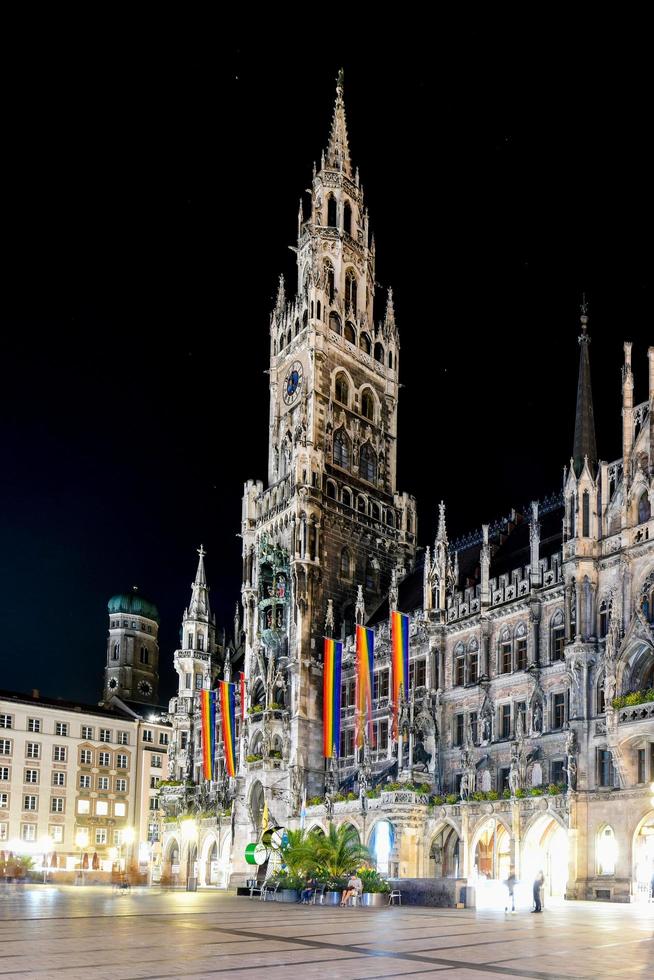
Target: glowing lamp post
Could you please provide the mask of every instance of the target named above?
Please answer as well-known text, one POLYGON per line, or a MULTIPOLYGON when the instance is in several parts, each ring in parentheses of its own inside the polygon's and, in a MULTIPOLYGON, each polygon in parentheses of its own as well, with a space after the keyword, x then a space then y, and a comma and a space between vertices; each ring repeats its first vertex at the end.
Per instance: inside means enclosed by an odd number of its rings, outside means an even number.
POLYGON ((126 827, 121 834, 121 849, 123 844, 126 845, 125 868, 120 870, 129 870, 131 855, 131 848, 135 838, 135 830, 131 827, 126 827))
POLYGON ((196 891, 196 882, 195 875, 191 875, 191 853, 193 845, 197 843, 198 830, 196 821, 190 817, 181 821, 180 825, 182 841, 186 842, 187 852, 187 878, 186 891, 196 891))

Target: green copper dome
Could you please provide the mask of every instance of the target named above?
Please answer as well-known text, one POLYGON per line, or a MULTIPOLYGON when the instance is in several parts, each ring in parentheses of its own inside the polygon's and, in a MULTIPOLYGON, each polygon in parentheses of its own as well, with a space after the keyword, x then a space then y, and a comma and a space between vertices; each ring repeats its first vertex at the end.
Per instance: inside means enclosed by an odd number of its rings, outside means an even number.
POLYGON ((156 606, 136 592, 131 594, 119 594, 112 597, 108 602, 108 609, 109 613, 121 613, 137 615, 147 618, 159 623, 159 614, 156 606))

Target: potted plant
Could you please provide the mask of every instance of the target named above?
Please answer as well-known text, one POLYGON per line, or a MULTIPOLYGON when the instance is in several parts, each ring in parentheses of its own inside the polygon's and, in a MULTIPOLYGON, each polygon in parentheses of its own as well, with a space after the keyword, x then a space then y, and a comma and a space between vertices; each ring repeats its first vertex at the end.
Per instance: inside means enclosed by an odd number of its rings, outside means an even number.
POLYGON ((387 904, 390 891, 390 886, 386 880, 382 878, 376 869, 368 868, 362 868, 357 872, 363 883, 363 893, 361 897, 361 905, 366 906, 379 907, 387 904))
POLYGON ((279 886, 275 896, 276 901, 289 903, 298 902, 300 891, 304 885, 304 880, 299 875, 288 872, 280 872, 275 879, 279 886))

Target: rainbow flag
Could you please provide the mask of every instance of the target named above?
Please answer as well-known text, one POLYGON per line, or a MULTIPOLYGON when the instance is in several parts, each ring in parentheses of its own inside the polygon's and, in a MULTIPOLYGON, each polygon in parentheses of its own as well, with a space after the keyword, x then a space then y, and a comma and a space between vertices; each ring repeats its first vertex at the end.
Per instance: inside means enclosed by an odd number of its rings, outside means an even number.
POLYGON ((367 720, 369 746, 374 748, 374 730, 372 720, 372 694, 374 650, 374 630, 356 624, 356 747, 361 748, 364 743, 364 727, 367 720))
POLYGON ((409 679, 409 617, 401 612, 393 611, 391 615, 391 648, 393 715, 393 737, 397 741, 398 733, 398 725, 401 691, 404 697, 408 697, 409 679))
POLYGON ((235 685, 222 680, 219 684, 219 692, 224 750, 226 771, 229 776, 236 776, 236 761, 235 738, 236 731, 235 716, 235 685))
POLYGON ((201 729, 204 779, 209 780, 215 779, 215 746, 216 724, 216 692, 203 689, 200 693, 201 729))
POLYGON ((323 756, 327 758, 338 757, 340 744, 341 679, 342 643, 333 639, 325 638, 324 643, 323 702, 323 756))

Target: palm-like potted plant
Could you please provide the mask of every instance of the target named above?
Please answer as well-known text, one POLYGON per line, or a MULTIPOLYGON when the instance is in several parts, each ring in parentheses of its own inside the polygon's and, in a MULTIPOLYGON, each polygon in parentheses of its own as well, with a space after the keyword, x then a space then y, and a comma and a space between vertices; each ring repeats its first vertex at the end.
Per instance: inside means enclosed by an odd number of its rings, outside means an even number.
POLYGON ((363 867, 358 870, 358 874, 362 881, 363 885, 363 893, 361 901, 364 906, 382 906, 388 904, 388 895, 390 892, 390 886, 386 880, 382 877, 376 869, 363 867))
POLYGON ((327 835, 314 835, 313 847, 315 848, 316 868, 320 879, 326 883, 325 904, 338 904, 342 890, 346 885, 348 876, 363 862, 371 859, 368 848, 362 845, 355 829, 347 825, 336 826, 330 823, 327 835))

